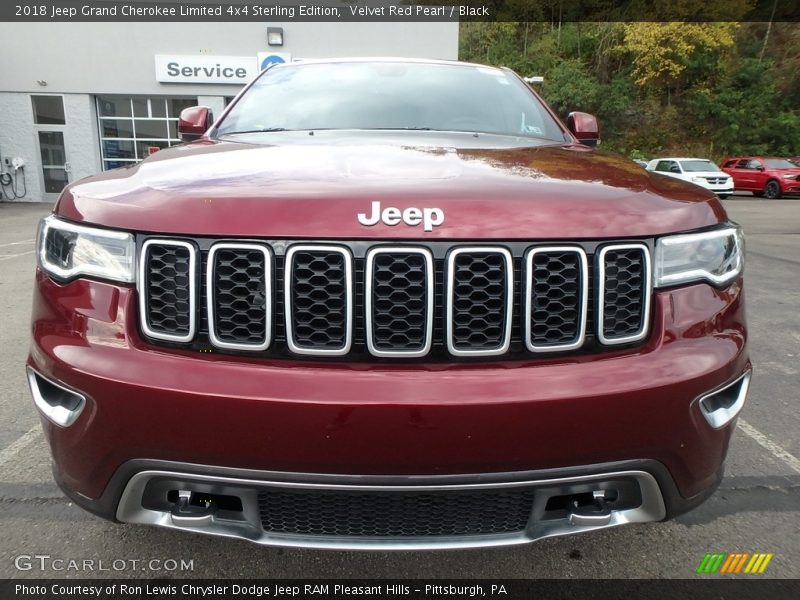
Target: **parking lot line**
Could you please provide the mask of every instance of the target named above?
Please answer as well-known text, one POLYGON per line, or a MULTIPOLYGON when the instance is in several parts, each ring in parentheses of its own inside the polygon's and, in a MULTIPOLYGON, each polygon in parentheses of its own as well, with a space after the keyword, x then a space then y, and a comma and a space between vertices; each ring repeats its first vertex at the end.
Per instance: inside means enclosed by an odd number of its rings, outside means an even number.
POLYGON ((745 434, 771 453, 774 457, 778 459, 796 472, 800 474, 800 460, 742 419, 739 419, 738 426, 745 434))
POLYGON ((0 256, 0 261, 8 260, 10 259, 19 257, 32 254, 36 251, 35 250, 31 250, 26 252, 21 253, 2 256, 0 256))
POLYGON ((10 444, 0 452, 0 468, 13 459, 23 450, 36 440, 41 434, 41 427, 37 424, 19 438, 10 444))
POLYGON ((0 244, 0 247, 19 245, 31 243, 35 241, 34 239, 28 239, 26 240, 25 240, 14 242, 0 244))

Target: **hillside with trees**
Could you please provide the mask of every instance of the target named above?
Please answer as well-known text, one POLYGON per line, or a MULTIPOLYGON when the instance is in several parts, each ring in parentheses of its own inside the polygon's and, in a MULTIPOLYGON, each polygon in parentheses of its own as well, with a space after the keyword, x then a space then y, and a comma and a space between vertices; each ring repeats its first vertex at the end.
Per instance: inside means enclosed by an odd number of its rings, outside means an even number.
POLYGON ((549 20, 460 24, 460 59, 510 67, 524 76, 544 76, 544 82, 535 87, 562 117, 574 109, 596 114, 601 122, 603 147, 640 159, 664 155, 696 155, 718 160, 726 155, 749 154, 800 155, 800 23, 589 22, 562 22, 556 17, 549 20))

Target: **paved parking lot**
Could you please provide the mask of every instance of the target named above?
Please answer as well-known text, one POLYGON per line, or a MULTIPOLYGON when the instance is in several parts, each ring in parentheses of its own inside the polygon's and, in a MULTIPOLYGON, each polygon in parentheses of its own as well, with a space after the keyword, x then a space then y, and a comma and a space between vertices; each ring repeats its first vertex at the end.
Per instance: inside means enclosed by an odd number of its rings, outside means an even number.
POLYGON ((516 578, 539 577, 691 577, 706 551, 775 552, 765 577, 800 577, 800 415, 800 316, 800 200, 763 201, 739 195, 724 202, 732 217, 745 226, 748 255, 746 285, 755 374, 749 402, 745 409, 729 455, 728 474, 719 491, 702 507, 672 522, 620 528, 511 548, 421 553, 360 553, 263 548, 243 542, 149 528, 114 525, 82 512, 66 500, 51 481, 48 454, 23 376, 23 363, 27 351, 31 285, 34 266, 34 233, 36 221, 49 210, 49 205, 0 205, 0 397, 0 577, 123 576, 270 577, 516 578), (41 561, 19 563, 32 569, 18 571, 14 559, 21 555, 48 555, 53 559, 94 561, 90 572, 41 570, 41 561), (172 562, 126 563, 127 572, 114 572, 121 560, 162 561, 191 561, 192 571, 165 572, 172 562))

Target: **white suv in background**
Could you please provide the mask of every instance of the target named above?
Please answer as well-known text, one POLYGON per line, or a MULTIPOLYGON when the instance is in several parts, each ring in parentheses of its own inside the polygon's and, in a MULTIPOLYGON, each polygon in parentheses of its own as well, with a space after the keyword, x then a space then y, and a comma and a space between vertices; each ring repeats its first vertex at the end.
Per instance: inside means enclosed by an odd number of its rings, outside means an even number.
POLYGON ((733 193, 734 189, 733 179, 710 160, 695 158, 660 158, 649 161, 646 170, 664 174, 693 183, 716 193, 723 200, 733 193))

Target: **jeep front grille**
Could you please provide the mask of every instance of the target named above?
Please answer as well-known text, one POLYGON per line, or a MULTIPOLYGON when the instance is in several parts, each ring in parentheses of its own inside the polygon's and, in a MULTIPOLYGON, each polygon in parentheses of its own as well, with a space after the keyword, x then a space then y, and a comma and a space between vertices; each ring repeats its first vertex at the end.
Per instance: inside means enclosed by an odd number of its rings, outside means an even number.
POLYGON ((421 248, 397 247, 379 247, 371 249, 366 257, 365 292, 365 334, 369 352, 375 356, 404 357, 425 356, 430 350, 432 338, 434 314, 434 272, 433 257, 429 250, 421 248))
POLYGON ((442 361, 499 356, 514 359, 571 352, 590 353, 643 340, 649 330, 651 285, 650 245, 646 242, 529 244, 514 242, 495 246, 441 242, 381 244, 366 242, 296 243, 280 241, 178 240, 145 238, 140 241, 140 318, 143 335, 150 340, 206 351, 255 353, 284 359, 295 356, 344 357, 348 360, 419 359, 442 361))
POLYGON ((142 295, 147 301, 140 303, 140 317, 144 333, 151 338, 165 341, 184 342, 191 341, 195 335, 196 301, 196 253, 194 245, 184 241, 152 239, 145 242, 141 251, 139 278, 142 295))
POLYGON ((285 490, 273 489, 257 493, 262 526, 266 533, 302 535, 389 538, 504 534, 525 531, 533 509, 534 491, 529 488, 428 491, 285 490))
POLYGON ((339 246, 297 245, 291 247, 286 256, 286 269, 293 276, 284 278, 284 304, 287 342, 291 351, 297 354, 324 355, 342 355, 348 353, 351 345, 353 316, 352 257, 348 250, 339 246))

